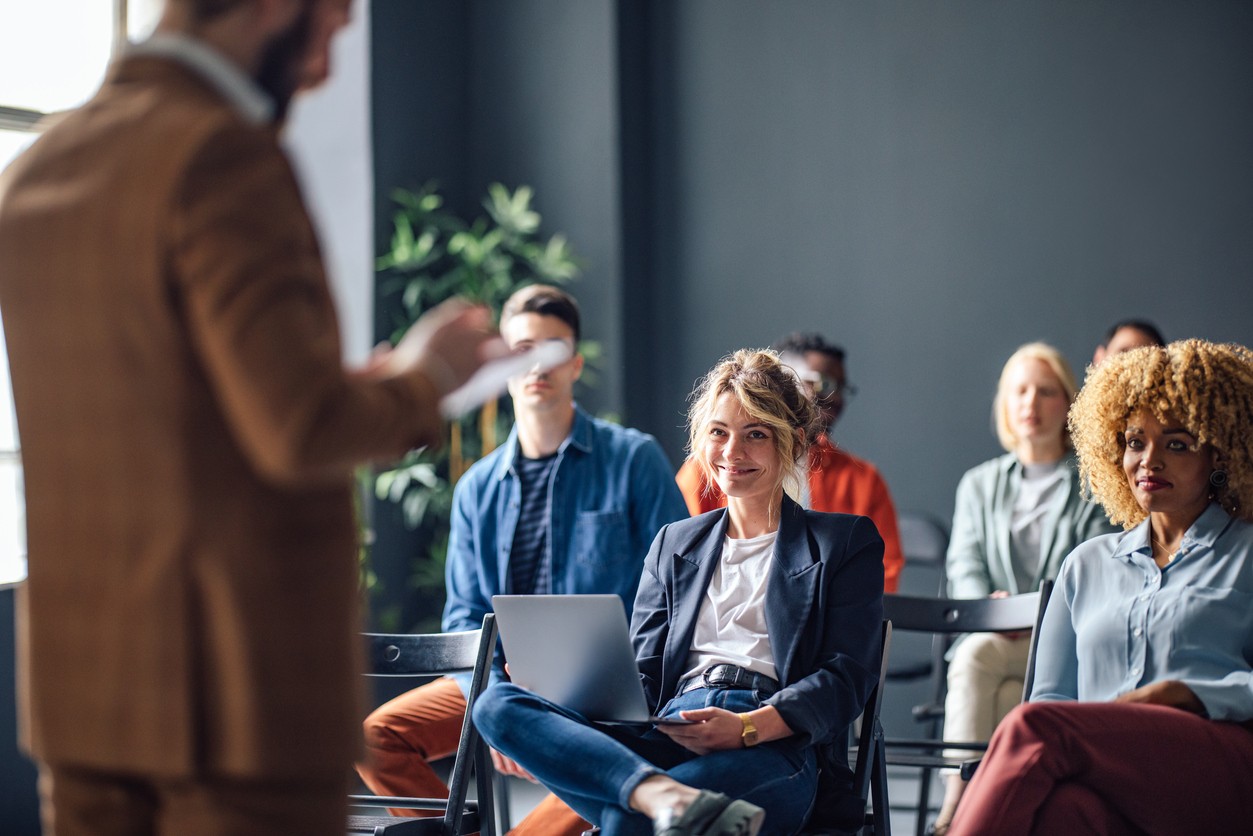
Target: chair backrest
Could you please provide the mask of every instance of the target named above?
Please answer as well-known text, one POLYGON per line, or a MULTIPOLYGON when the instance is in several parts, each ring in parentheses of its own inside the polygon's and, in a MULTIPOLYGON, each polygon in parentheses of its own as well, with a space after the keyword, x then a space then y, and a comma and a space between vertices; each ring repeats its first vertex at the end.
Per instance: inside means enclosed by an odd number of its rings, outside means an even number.
POLYGON ((1000 598, 955 599, 947 598, 931 598, 889 594, 884 596, 884 612, 896 630, 948 634, 975 632, 1010 632, 1032 630, 1036 624, 1039 609, 1040 593, 1034 592, 1000 598))
POLYGON ((879 719, 882 704, 891 646, 893 625, 891 621, 885 618, 882 625, 882 649, 879 670, 879 679, 863 710, 853 782, 854 791, 863 802, 867 799, 877 758, 881 756, 881 746, 883 734, 879 719))
MULTIPOLYGON (((478 795, 478 817, 483 833, 495 833, 491 760, 486 744, 478 734, 471 718, 471 709, 486 686, 497 642, 498 632, 494 614, 485 614, 481 630, 433 634, 365 634, 369 676, 415 676, 471 673, 466 699, 467 706, 455 759, 449 778, 449 795, 444 817, 442 832, 448 834, 462 834, 470 776, 473 765, 478 795)), ((356 803, 378 803, 379 798, 367 796, 352 796, 356 803)))
POLYGON ((1022 698, 1024 702, 1029 700, 1034 681, 1038 643, 1040 636, 1040 628, 1054 585, 1053 580, 1043 581, 1038 593, 1039 601, 1030 644, 1027 667, 1024 679, 1024 689, 1022 698))
POLYGON ((482 638, 482 629, 450 633, 428 634, 382 634, 366 633, 368 676, 405 676, 440 675, 472 672, 476 665, 482 638))
POLYGON ((942 568, 945 561, 949 538, 944 526, 934 517, 928 514, 915 512, 900 512, 898 516, 898 527, 902 551, 908 567, 911 563, 919 564, 936 565, 942 568))
POLYGON ((1053 587, 1053 581, 1043 581, 1039 591, 1000 598, 963 599, 931 598, 896 595, 884 595, 884 612, 897 630, 925 632, 941 635, 975 632, 1008 632, 1031 631, 1031 641, 1024 684, 1023 700, 1028 699, 1033 683, 1039 630, 1053 587))

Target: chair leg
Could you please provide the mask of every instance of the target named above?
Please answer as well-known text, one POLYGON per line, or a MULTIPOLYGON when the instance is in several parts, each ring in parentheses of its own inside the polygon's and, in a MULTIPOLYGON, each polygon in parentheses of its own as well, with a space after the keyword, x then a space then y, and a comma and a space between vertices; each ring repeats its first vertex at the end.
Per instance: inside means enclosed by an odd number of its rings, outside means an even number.
POLYGON ((498 812, 499 832, 500 836, 506 836, 512 828, 511 815, 511 797, 509 776, 495 772, 495 781, 496 787, 495 798, 498 812))
POLYGON ((930 799, 933 770, 922 767, 920 774, 918 801, 916 819, 915 836, 924 836, 926 828, 930 804, 930 799))
POLYGON ((888 785, 885 747, 881 729, 876 736, 874 752, 875 762, 872 774, 872 808, 874 820, 873 825, 874 836, 891 836, 890 805, 888 794, 888 785))
POLYGON ((494 770, 491 770, 489 759, 488 764, 489 773, 477 781, 478 785, 478 795, 480 836, 497 836, 496 823, 496 806, 502 800, 495 796, 493 787, 494 770))

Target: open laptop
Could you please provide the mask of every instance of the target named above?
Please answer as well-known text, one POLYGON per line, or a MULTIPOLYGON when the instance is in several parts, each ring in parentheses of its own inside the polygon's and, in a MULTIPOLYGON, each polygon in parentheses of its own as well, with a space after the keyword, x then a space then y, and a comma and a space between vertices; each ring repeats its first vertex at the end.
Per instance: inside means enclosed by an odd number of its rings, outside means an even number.
POLYGON ((492 602, 512 681, 557 704, 571 709, 596 722, 623 724, 688 723, 679 717, 661 718, 650 713, 639 676, 622 600, 616 595, 495 595, 492 602))

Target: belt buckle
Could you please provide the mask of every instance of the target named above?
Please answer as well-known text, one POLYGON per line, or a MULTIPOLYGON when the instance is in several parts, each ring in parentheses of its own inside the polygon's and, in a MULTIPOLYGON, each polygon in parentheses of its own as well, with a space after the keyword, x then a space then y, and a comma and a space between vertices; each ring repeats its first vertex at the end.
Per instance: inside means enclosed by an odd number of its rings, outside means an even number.
POLYGON ((707 687, 731 687, 736 688, 741 686, 741 679, 742 669, 731 665, 722 664, 709 667, 703 672, 702 676, 707 687))

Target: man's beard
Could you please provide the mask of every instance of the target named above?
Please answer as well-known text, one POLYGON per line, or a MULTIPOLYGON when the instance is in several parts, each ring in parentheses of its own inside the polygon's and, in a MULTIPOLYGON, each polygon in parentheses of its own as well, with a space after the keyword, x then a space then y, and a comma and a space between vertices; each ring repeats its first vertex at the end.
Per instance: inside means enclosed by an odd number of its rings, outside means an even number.
POLYGON ((254 80, 273 100, 275 107, 275 121, 280 123, 285 120, 292 99, 301 86, 304 66, 309 48, 314 3, 308 3, 298 18, 287 31, 277 36, 264 48, 254 80))

